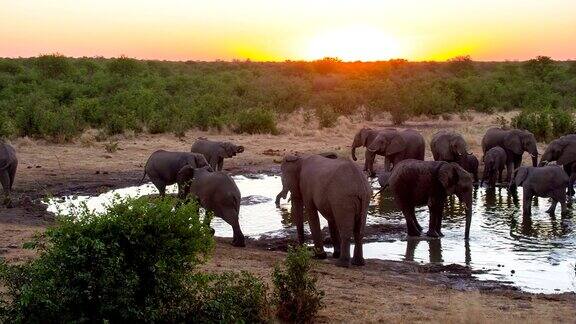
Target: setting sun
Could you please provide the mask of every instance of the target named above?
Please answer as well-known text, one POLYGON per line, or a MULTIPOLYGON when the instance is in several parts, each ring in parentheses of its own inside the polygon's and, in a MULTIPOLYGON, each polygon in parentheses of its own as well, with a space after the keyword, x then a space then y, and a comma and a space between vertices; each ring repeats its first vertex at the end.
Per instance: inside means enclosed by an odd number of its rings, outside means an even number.
POLYGON ((325 57, 337 57, 345 61, 372 61, 383 60, 400 57, 406 54, 403 49, 398 40, 383 33, 376 29, 367 27, 350 27, 322 32, 311 38, 306 45, 304 49, 303 57, 308 60, 319 59, 325 57))

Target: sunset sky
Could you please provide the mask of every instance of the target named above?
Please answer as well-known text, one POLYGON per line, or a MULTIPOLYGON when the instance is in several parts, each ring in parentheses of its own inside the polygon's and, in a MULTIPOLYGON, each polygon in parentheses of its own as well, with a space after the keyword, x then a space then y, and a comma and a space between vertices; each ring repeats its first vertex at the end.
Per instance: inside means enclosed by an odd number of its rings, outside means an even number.
POLYGON ((542 54, 558 59, 576 59, 576 0, 434 0, 377 1, 373 0, 298 0, 286 1, 264 0, 210 0, 206 1, 172 0, 153 1, 147 0, 0 0, 0 57, 26 57, 58 52, 68 56, 96 56, 113 57, 123 55, 146 59, 187 60, 246 59, 259 60, 308 60, 334 56, 347 60, 385 60, 391 58, 405 58, 411 60, 443 60, 459 55, 469 55, 476 60, 525 60, 542 54))

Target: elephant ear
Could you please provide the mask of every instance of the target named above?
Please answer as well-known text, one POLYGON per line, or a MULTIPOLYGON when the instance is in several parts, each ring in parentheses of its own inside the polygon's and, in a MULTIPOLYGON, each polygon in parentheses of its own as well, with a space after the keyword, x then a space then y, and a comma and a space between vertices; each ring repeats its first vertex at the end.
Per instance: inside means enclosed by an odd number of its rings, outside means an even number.
POLYGON ((511 151, 515 154, 518 155, 522 155, 523 152, 522 143, 518 134, 512 132, 505 136, 504 143, 505 148, 511 151))
POLYGON ((568 142, 564 148, 563 149, 557 161, 557 163, 561 165, 565 165, 576 161, 576 142, 568 142))
POLYGON ((517 187, 518 186, 522 186, 523 183, 526 179, 529 173, 529 169, 526 167, 521 167, 517 169, 516 169, 514 173, 514 181, 517 187))
POLYGON ((177 183, 179 184, 183 184, 192 180, 194 176, 194 167, 190 165, 186 165, 179 170, 177 174, 177 183))
POLYGON ((370 128, 363 128, 359 131, 360 137, 360 142, 361 142, 363 146, 367 146, 368 143, 367 142, 368 137, 371 130, 370 128))
POLYGON ((395 154, 404 150, 405 150, 406 146, 406 142, 404 140, 400 135, 397 135, 393 137, 386 149, 386 155, 390 155, 395 154))
POLYGON ((441 166, 438 172, 438 178, 448 195, 454 194, 457 185, 459 176, 458 175, 458 171, 453 163, 446 163, 441 166))

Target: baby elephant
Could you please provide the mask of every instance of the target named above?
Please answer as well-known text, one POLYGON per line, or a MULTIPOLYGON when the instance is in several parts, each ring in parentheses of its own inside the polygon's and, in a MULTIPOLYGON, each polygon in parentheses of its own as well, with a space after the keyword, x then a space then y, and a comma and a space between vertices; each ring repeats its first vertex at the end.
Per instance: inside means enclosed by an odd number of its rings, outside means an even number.
POLYGON ((484 156, 484 171, 483 178, 482 182, 487 181, 490 187, 494 187, 498 178, 498 182, 502 182, 502 175, 503 171, 506 166, 506 154, 505 150, 501 147, 497 146, 492 148, 488 150, 484 156))
MULTIPOLYGON (((147 175, 158 190, 161 196, 165 195, 166 186, 177 183, 177 178, 179 171, 186 166, 190 166, 194 168, 209 167, 208 163, 202 154, 186 152, 173 152, 162 150, 158 150, 151 154, 146 163, 143 177, 140 182, 142 182, 147 175)), ((178 182, 178 189, 180 193, 182 184, 178 182)))
POLYGON ((239 224, 239 212, 241 197, 240 192, 234 181, 230 176, 223 172, 218 171, 214 172, 209 167, 205 167, 196 169, 189 165, 183 168, 178 174, 178 183, 183 184, 182 190, 179 193, 179 197, 183 199, 191 192, 199 202, 203 208, 213 211, 215 215, 231 225, 233 229, 233 240, 232 245, 240 247, 245 247, 245 239, 239 224))
POLYGON ((10 197, 11 190, 14 183, 15 176, 17 168, 18 162, 14 148, 10 145, 6 143, 0 141, 0 181, 2 185, 4 192, 5 197, 4 202, 8 207, 12 207, 12 203, 10 197))
POLYGON ((568 176, 561 167, 557 166, 531 167, 524 166, 517 169, 514 173, 514 181, 517 186, 523 186, 523 215, 527 216, 531 216, 531 204, 533 196, 542 197, 547 197, 552 199, 552 204, 547 212, 553 214, 558 202, 561 204, 561 211, 563 215, 567 212, 566 199, 566 190, 569 180, 568 176))
POLYGON ((221 142, 213 141, 203 138, 198 138, 194 143, 191 148, 191 152, 203 154, 206 159, 212 168, 216 171, 221 171, 223 168, 223 160, 226 158, 230 158, 235 156, 236 154, 244 152, 244 147, 228 142, 221 142))

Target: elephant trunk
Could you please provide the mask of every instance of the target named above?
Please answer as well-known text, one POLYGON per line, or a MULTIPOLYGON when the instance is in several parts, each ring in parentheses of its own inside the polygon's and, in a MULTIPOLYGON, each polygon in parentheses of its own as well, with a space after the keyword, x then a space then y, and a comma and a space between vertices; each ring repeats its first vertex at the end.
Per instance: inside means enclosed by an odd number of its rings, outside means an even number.
POLYGON ((538 163, 538 158, 537 154, 532 154, 532 163, 533 167, 537 167, 538 163))
POLYGON ((466 206, 466 217, 465 222, 466 220, 465 229, 465 239, 468 240, 470 235, 470 231, 472 214, 472 210, 471 206, 466 206))
POLYGON ((356 142, 355 141, 352 145, 351 150, 351 155, 353 160, 356 161, 357 161, 356 152, 356 148, 361 145, 359 145, 358 146, 356 142))

